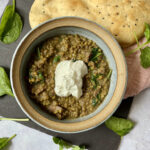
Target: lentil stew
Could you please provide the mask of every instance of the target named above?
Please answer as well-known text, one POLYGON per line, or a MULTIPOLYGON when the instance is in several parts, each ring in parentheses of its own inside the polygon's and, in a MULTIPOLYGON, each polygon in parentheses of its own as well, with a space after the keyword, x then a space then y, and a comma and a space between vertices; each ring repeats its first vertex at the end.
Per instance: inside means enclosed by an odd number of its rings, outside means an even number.
POLYGON ((108 92, 110 84, 110 79, 112 71, 109 67, 107 60, 102 50, 98 47, 96 43, 82 36, 78 35, 73 35, 70 34, 66 35, 61 35, 53 37, 40 44, 40 46, 37 46, 33 55, 32 55, 29 67, 29 73, 28 77, 29 89, 30 95, 32 99, 41 105, 41 107, 48 111, 50 113, 54 115, 59 119, 73 119, 85 116, 95 111, 104 100, 108 92), (60 97, 56 95, 54 90, 55 86, 55 70, 58 63, 64 60, 73 60, 71 61, 81 60, 85 62, 88 68, 88 73, 83 79, 83 95, 78 99, 72 96, 64 97, 60 97))

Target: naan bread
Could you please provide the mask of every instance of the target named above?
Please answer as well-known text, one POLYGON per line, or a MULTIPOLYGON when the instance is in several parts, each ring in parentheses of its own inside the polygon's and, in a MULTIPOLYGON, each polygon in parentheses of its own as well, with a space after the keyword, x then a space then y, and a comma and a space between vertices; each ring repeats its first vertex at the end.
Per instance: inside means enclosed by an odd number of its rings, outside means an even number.
POLYGON ((135 43, 135 39, 133 33, 135 31, 139 39, 140 38, 144 35, 143 34, 145 26, 144 24, 145 22, 150 24, 150 0, 35 0, 32 6, 29 14, 29 18, 30 24, 32 28, 45 21, 56 17, 67 16, 78 16, 89 19, 96 22, 104 27, 110 31, 123 47, 127 47, 135 43))

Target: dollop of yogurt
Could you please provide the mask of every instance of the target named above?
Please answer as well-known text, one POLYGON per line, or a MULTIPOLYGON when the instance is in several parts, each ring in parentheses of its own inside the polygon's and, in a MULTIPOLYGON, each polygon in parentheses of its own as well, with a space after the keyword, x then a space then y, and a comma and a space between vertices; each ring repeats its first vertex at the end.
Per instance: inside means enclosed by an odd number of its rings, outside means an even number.
POLYGON ((56 95, 57 95, 61 97, 66 97, 70 95, 71 95, 77 98, 78 100, 82 95, 82 85, 83 83, 82 78, 88 73, 88 69, 86 65, 83 61, 79 60, 74 62, 71 60, 64 60, 66 61, 61 61, 57 66, 55 72, 55 90, 54 88, 56 95))

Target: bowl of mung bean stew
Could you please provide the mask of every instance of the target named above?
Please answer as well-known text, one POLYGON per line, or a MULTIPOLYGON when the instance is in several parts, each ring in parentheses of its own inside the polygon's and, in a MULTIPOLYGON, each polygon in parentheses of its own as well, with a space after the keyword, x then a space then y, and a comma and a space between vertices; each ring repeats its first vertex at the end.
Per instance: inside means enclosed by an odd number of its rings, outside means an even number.
POLYGON ((27 33, 26 35, 19 44, 15 51, 11 65, 11 81, 14 94, 17 101, 22 109, 28 117, 41 126, 47 129, 64 133, 74 133, 89 130, 101 124, 113 114, 121 102, 126 88, 127 78, 127 71, 125 59, 121 49, 118 43, 111 34, 98 24, 82 18, 76 17, 63 17, 47 21, 43 23, 27 33))

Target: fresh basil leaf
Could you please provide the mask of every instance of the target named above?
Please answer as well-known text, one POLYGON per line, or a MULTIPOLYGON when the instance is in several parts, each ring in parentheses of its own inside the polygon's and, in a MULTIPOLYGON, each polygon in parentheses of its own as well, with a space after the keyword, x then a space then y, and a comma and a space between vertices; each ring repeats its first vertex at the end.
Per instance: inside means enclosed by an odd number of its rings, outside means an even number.
POLYGON ((150 67, 150 47, 145 47, 145 48, 141 50, 140 61, 141 65, 145 68, 146 68, 150 67))
POLYGON ((90 61, 94 61, 94 63, 101 54, 102 54, 99 50, 99 48, 93 48, 91 54, 90 61))
POLYGON ((6 73, 4 69, 5 68, 0 67, 0 96, 7 94, 11 96, 14 96, 11 89, 10 81, 7 74, 6 73))
POLYGON ((130 132, 130 130, 134 127, 134 123, 131 121, 126 119, 114 117, 112 117, 108 119, 105 123, 106 126, 117 134, 121 136, 121 137, 125 135, 130 132))
POLYGON ((13 139, 16 135, 16 134, 11 137, 9 138, 0 138, 0 150, 1 150, 7 145, 9 141, 13 139))
POLYGON ((22 25, 23 27, 21 18, 19 14, 15 12, 15 13, 11 22, 11 26, 7 31, 3 33, 3 37, 2 37, 1 41, 6 44, 9 44, 17 40, 19 37, 22 30, 22 25))
POLYGON ((145 24, 145 29, 144 34, 148 42, 149 41, 150 43, 150 25, 146 23, 145 24))
POLYGON ((53 63, 56 63, 60 61, 60 56, 55 56, 53 60, 53 63))

